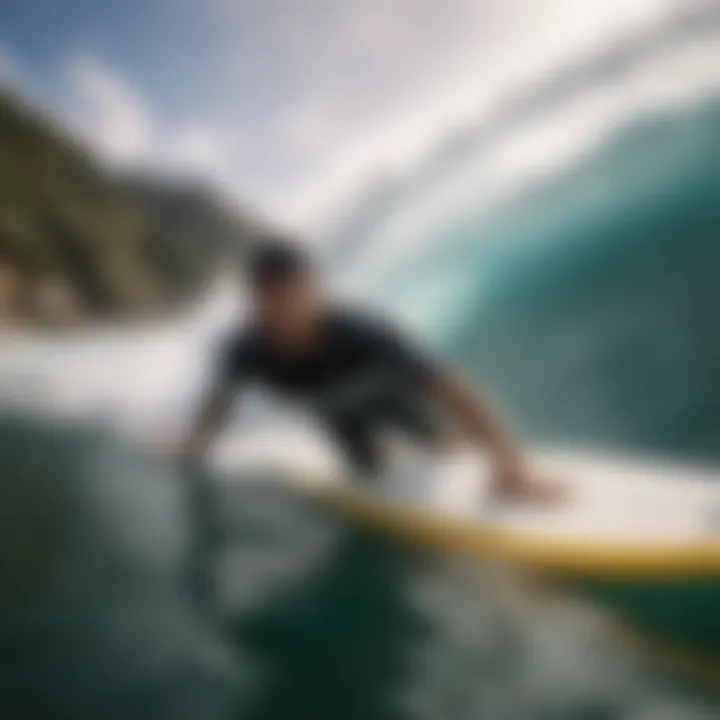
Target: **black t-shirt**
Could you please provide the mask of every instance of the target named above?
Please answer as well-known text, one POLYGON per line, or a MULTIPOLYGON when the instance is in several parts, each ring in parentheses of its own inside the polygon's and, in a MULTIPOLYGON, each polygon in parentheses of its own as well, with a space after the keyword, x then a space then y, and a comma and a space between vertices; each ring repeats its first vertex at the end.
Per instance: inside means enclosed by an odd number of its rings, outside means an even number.
POLYGON ((367 317, 347 309, 334 309, 326 315, 318 344, 311 351, 295 354, 279 349, 257 328, 251 328, 231 338, 221 357, 221 372, 224 382, 240 387, 246 383, 259 384, 312 408, 321 418, 336 424, 356 421, 371 422, 376 417, 391 415, 423 393, 427 381, 434 371, 434 364, 395 330, 379 320, 367 317))

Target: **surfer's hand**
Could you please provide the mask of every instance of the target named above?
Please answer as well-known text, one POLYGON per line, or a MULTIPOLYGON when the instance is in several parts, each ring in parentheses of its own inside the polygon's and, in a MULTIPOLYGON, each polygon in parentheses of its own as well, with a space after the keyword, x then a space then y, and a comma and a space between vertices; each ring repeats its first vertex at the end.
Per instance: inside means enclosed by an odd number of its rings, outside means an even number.
POLYGON ((538 476, 518 472, 500 473, 496 483, 496 492, 502 499, 521 501, 544 505, 555 505, 564 501, 568 496, 568 487, 557 479, 538 476))
POLYGON ((538 504, 554 506, 562 503, 568 499, 569 495, 569 487, 559 479, 544 477, 530 479, 526 484, 525 491, 525 496, 529 502, 538 504))
POLYGON ((182 436, 160 435, 152 439, 152 447, 157 452, 168 457, 182 460, 194 457, 197 453, 193 443, 187 438, 182 436))

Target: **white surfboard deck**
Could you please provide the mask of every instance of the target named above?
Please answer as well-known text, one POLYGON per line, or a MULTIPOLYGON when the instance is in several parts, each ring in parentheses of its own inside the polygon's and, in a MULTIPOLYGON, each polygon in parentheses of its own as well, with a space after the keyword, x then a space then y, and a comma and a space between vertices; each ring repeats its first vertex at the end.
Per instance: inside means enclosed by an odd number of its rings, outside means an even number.
POLYGON ((220 456, 216 456, 216 467, 233 476, 269 473, 299 487, 316 492, 346 493, 379 504, 398 505, 450 520, 478 523, 484 527, 566 541, 608 541, 641 545, 703 543, 720 544, 720 470, 646 461, 607 454, 547 450, 536 452, 532 460, 540 475, 558 479, 568 486, 569 498, 553 507, 517 502, 506 503, 492 500, 490 492, 490 468, 482 457, 470 452, 406 457, 387 475, 371 483, 354 482, 331 464, 301 462, 291 446, 282 442, 272 449, 270 444, 255 443, 235 464, 233 473, 220 456))

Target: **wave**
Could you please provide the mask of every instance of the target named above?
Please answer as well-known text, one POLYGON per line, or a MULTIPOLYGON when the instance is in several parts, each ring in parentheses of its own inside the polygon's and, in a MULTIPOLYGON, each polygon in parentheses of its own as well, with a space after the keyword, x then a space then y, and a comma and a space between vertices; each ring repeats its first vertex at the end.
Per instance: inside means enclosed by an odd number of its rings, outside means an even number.
POLYGON ((377 182, 355 201, 354 209, 332 231, 329 252, 339 264, 359 260, 392 243, 391 227, 406 221, 421 229, 438 214, 440 223, 451 214, 486 205, 501 189, 512 194, 519 184, 574 163, 585 153, 592 152, 596 143, 622 131, 624 125, 711 94, 717 89, 720 78, 713 68, 717 65, 717 36, 720 31, 720 13, 714 3, 700 2, 672 15, 658 27, 617 40, 610 48, 564 68, 561 72, 527 83, 489 113, 481 112, 473 121, 451 130, 407 176, 377 182))
MULTIPOLYGON (((393 309, 422 335, 438 354, 461 366, 491 391, 532 438, 606 444, 717 458, 719 452, 720 390, 714 370, 720 349, 714 327, 720 300, 716 274, 719 258, 720 103, 713 97, 636 122, 609 139, 590 156, 481 210, 436 206, 433 222, 422 226, 394 224, 390 249, 368 242, 365 260, 357 257, 342 277, 350 292, 393 309)), ((423 218, 422 193, 417 197, 419 215, 423 218)), ((375 237, 391 241, 384 229, 375 237)), ((412 193, 405 198, 405 207, 412 205, 412 193)))

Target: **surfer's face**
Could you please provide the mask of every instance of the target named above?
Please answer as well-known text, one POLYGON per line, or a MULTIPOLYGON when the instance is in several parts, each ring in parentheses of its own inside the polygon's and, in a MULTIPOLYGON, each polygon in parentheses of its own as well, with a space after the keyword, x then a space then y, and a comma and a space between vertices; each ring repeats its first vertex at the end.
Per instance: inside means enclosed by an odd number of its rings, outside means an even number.
POLYGON ((317 291, 311 279, 304 277, 278 279, 273 282, 259 285, 253 288, 251 298, 256 321, 276 341, 283 344, 293 344, 302 342, 312 335, 320 316, 317 291))

